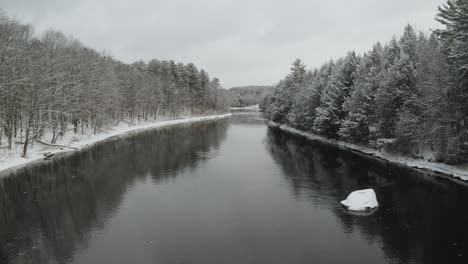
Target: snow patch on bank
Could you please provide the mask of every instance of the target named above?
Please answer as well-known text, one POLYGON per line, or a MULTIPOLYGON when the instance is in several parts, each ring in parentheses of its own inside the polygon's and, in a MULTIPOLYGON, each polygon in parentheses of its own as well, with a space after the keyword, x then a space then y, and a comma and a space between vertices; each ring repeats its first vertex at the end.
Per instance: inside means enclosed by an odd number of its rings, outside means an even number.
POLYGON ((349 195, 346 200, 341 201, 341 204, 346 208, 351 211, 355 211, 359 212, 364 211, 369 211, 374 209, 378 207, 379 206, 377 200, 376 195, 373 189, 368 189, 364 190, 361 190, 355 191, 350 194, 349 195))
MULTIPOLYGON (((81 134, 81 130, 76 134, 71 131, 67 132, 63 137, 58 139, 56 144, 59 145, 66 146, 65 148, 52 146, 48 146, 35 142, 28 148, 27 157, 23 158, 21 156, 23 148, 23 144, 13 144, 12 150, 7 149, 4 143, 0 149, 0 172, 7 169, 25 164, 39 159, 43 159, 47 153, 54 154, 65 152, 73 151, 114 136, 127 133, 138 130, 146 129, 169 126, 180 124, 204 121, 220 119, 228 117, 233 114, 227 114, 197 117, 189 117, 173 120, 167 120, 151 121, 135 124, 131 124, 124 122, 120 122, 119 125, 113 127, 105 131, 94 134, 90 131, 85 131, 81 134)), ((47 134, 43 140, 48 143, 47 134)))
POLYGON ((258 105, 254 105, 242 107, 232 107, 228 109, 232 110, 255 110, 259 111, 260 109, 259 105, 257 104, 258 105))
POLYGON ((457 166, 434 162, 422 159, 416 159, 375 149, 368 147, 337 140, 330 139, 307 132, 273 122, 269 122, 269 127, 275 127, 293 134, 302 136, 308 139, 324 142, 333 145, 343 147, 363 153, 368 155, 377 157, 391 162, 405 165, 411 167, 446 174, 465 181, 468 181, 468 164, 465 164, 457 166))

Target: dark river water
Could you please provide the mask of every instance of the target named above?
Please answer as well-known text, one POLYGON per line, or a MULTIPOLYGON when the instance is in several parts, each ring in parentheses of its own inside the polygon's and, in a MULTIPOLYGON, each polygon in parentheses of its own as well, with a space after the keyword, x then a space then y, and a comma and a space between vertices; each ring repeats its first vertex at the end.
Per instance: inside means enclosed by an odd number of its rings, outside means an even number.
POLYGON ((397 167, 344 151, 308 142, 303 139, 267 128, 259 112, 237 112, 229 119, 149 131, 115 141, 105 142, 92 149, 42 165, 24 169, 13 175, 0 177, 0 263, 92 263, 233 264, 253 263, 278 264, 313 263, 468 263, 468 188, 434 176, 397 167), (339 204, 352 190, 371 187, 375 189, 381 207, 372 215, 358 215, 347 212, 339 204))

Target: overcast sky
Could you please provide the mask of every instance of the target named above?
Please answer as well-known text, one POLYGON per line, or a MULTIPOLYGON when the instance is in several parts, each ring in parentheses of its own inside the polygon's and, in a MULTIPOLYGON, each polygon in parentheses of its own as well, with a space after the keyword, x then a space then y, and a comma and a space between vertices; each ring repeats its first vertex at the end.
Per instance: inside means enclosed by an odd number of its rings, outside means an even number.
POLYGON ((100 51, 107 50, 118 60, 132 62, 141 59, 147 61, 153 58, 174 60, 185 63, 192 62, 209 72, 211 77, 219 77, 225 87, 255 84, 273 84, 287 74, 290 63, 296 58, 301 58, 311 68, 319 66, 328 59, 343 56, 348 50, 367 51, 376 40, 387 41, 394 35, 400 35, 406 23, 410 23, 420 30, 428 31, 439 26, 434 19, 438 8, 445 0, 267 0, 93 0, 0 0, 0 7, 10 16, 34 25, 38 32, 51 28, 60 30, 79 39, 83 43, 100 51))

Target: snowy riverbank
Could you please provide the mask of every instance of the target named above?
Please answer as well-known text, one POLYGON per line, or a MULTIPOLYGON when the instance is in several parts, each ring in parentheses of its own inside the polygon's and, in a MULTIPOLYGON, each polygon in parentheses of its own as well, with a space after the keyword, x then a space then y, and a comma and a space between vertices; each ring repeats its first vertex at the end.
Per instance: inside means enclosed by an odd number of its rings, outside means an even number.
POLYGON ((464 181, 468 181, 468 166, 467 164, 456 166, 433 162, 421 159, 415 159, 370 148, 371 147, 362 146, 342 141, 334 140, 330 139, 307 132, 296 129, 285 125, 281 125, 273 122, 269 122, 268 127, 275 127, 287 132, 305 137, 309 139, 324 142, 333 145, 346 148, 383 159, 390 162, 401 164, 411 167, 441 173, 455 177, 464 181))
MULTIPOLYGON (((107 130, 94 134, 90 131, 80 132, 76 134, 70 131, 61 138, 58 139, 56 144, 65 146, 69 148, 48 146, 35 142, 28 150, 27 158, 21 157, 22 149, 23 145, 19 144, 14 144, 12 150, 6 149, 3 143, 0 149, 0 172, 10 168, 26 164, 36 160, 43 159, 46 153, 56 154, 57 153, 73 151, 114 136, 138 130, 162 127, 180 124, 204 121, 220 119, 228 117, 232 114, 224 114, 218 115, 196 117, 192 117, 173 120, 164 120, 149 122, 144 122, 132 125, 122 122, 118 125, 107 130)), ((48 141, 47 136, 43 141, 48 141)))
POLYGON ((254 105, 242 107, 232 107, 228 109, 232 110, 254 110, 259 111, 260 109, 259 105, 257 104, 258 105, 254 105))

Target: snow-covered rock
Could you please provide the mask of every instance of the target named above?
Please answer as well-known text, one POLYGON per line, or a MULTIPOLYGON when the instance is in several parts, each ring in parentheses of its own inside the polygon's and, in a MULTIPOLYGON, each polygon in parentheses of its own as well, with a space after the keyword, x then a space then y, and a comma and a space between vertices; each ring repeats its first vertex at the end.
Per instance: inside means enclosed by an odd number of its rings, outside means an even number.
POLYGON ((373 189, 364 189, 366 190, 361 190, 355 191, 350 194, 349 195, 346 200, 341 201, 342 205, 349 210, 354 211, 368 211, 377 208, 378 206, 376 195, 373 189))

